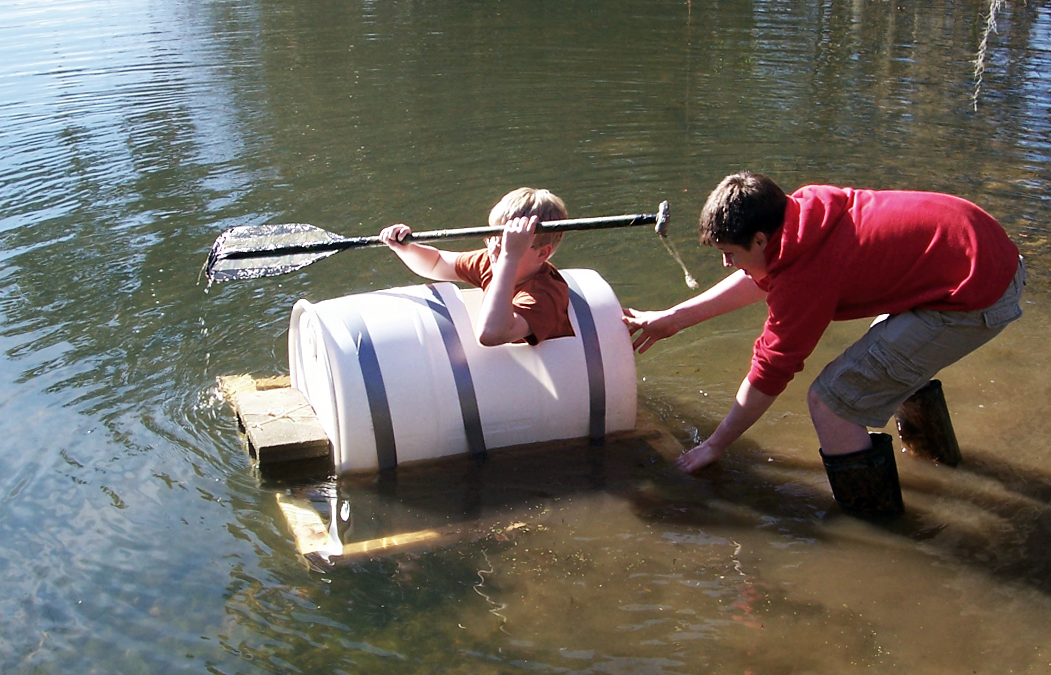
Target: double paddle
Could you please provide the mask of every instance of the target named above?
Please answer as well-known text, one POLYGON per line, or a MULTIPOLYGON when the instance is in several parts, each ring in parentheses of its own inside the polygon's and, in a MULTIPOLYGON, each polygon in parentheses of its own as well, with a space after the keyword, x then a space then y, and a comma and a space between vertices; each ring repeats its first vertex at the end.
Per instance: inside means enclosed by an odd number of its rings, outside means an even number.
MULTIPOLYGON (((267 224, 234 227, 223 232, 213 243, 204 270, 207 279, 212 282, 270 277, 293 272, 343 250, 384 246, 378 236, 344 237, 308 224, 267 224)), ((658 213, 575 219, 542 222, 537 225, 536 233, 605 229, 652 225, 659 236, 666 239, 670 205, 665 201, 660 204, 658 213)), ((500 234, 504 228, 500 226, 479 227, 415 232, 402 241, 420 243, 440 240, 490 236, 500 234)))

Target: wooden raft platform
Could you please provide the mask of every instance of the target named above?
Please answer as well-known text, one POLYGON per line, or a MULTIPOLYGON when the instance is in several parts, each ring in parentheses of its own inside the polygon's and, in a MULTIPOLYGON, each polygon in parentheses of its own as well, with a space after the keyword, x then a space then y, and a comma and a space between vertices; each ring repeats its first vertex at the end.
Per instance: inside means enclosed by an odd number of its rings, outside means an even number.
POLYGON ((220 378, 220 392, 231 401, 242 429, 246 435, 250 454, 262 466, 328 457, 331 453, 331 443, 317 419, 315 412, 303 393, 291 387, 287 377, 257 379, 245 375, 220 378))
MULTIPOLYGON (((298 552, 308 567, 318 571, 375 557, 413 553, 491 537, 499 541, 546 527, 541 523, 502 516, 476 518, 418 529, 408 529, 385 536, 346 542, 341 540, 329 508, 306 497, 312 486, 332 484, 331 443, 321 426, 312 407, 301 392, 291 388, 288 376, 254 378, 248 375, 219 377, 219 389, 223 399, 231 403, 246 439, 249 453, 262 471, 286 486, 276 494, 276 500, 298 552), (298 466, 310 467, 305 474, 298 473, 298 466), (323 475, 319 475, 317 467, 324 467, 323 475)), ((679 455, 682 446, 656 420, 640 412, 640 426, 633 431, 615 434, 613 438, 632 438, 644 443, 668 461, 679 455)), ((441 458, 420 463, 438 470, 445 465, 454 473, 464 458, 441 458)), ((586 438, 538 445, 563 450, 588 448, 586 438)), ((531 451, 527 445, 516 449, 502 449, 511 454, 531 451)), ((519 462, 508 459, 513 467, 519 462)))
MULTIPOLYGON (((264 471, 268 469, 284 473, 284 468, 309 459, 314 467, 319 459, 330 458, 331 442, 318 421, 315 412, 303 393, 291 387, 287 375, 258 379, 248 375, 219 377, 219 389, 223 398, 231 403, 246 441, 249 454, 264 471)), ((451 544, 473 534, 479 536, 475 528, 460 526, 401 533, 379 538, 347 543, 338 540, 310 501, 282 492, 275 496, 298 551, 310 568, 319 569, 380 555, 401 553, 451 544)))

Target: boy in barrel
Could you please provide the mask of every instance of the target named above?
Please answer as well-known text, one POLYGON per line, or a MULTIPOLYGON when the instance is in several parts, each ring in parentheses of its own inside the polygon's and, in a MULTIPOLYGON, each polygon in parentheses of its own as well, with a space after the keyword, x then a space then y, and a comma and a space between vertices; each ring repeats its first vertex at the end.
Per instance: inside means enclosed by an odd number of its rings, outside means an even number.
POLYGON ((562 232, 535 232, 538 222, 567 219, 567 213, 563 201, 548 190, 522 187, 508 193, 493 207, 489 215, 489 226, 504 228, 502 235, 486 239, 486 248, 463 253, 445 251, 429 246, 403 241, 412 231, 406 224, 396 224, 383 229, 378 236, 415 274, 438 281, 461 281, 483 289, 484 296, 475 327, 477 338, 482 345, 492 346, 513 342, 525 342, 535 345, 546 339, 573 335, 568 309, 569 291, 567 283, 549 261, 562 239, 562 232))
POLYGON ((690 473, 713 462, 766 411, 804 364, 831 321, 888 315, 821 372, 808 391, 808 405, 835 500, 850 511, 900 512, 903 507, 890 435, 868 433, 868 427, 884 427, 899 406, 940 370, 986 343, 1022 314, 1019 302, 1026 275, 1018 250, 997 221, 974 204, 950 195, 921 192, 859 190, 821 185, 805 186, 789 196, 763 174, 745 172, 726 177, 710 195, 700 215, 700 241, 721 251, 724 265, 739 270, 705 292, 665 311, 639 312, 626 308, 624 318, 639 352, 685 328, 764 299, 769 310, 764 329, 754 346, 751 368, 729 412, 710 437, 678 459, 679 468, 690 473))

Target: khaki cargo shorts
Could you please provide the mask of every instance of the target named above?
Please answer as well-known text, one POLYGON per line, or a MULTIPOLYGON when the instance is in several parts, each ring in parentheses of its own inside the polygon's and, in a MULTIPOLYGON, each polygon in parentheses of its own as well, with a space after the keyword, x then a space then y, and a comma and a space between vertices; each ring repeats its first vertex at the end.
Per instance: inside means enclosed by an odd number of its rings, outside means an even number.
POLYGON ((866 427, 884 427, 900 404, 930 380, 937 372, 975 350, 996 336, 1009 324, 1022 315, 1020 300, 1026 277, 1024 264, 1020 257, 1016 275, 1001 298, 987 309, 968 312, 946 312, 918 309, 878 319, 864 336, 823 369, 812 388, 822 401, 841 418, 866 427))

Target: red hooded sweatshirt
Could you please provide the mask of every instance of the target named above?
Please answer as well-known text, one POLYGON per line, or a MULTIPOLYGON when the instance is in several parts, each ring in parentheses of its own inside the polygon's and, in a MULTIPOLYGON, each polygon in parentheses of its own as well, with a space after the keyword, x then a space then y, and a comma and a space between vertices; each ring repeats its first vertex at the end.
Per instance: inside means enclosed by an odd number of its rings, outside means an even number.
POLYGON ((749 380, 758 390, 772 396, 782 392, 810 355, 830 322, 897 313, 918 308, 946 311, 971 311, 984 309, 999 299, 1008 287, 1018 267, 1018 249, 995 219, 969 201, 939 193, 858 190, 828 186, 805 186, 789 197, 783 224, 771 237, 766 249, 768 277, 756 283, 767 292, 768 317, 762 335, 756 340, 749 380))

